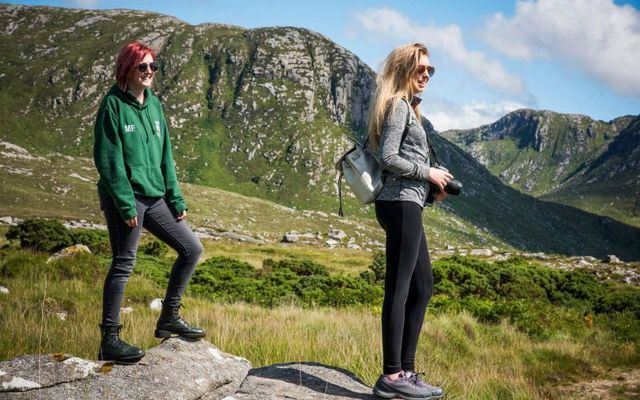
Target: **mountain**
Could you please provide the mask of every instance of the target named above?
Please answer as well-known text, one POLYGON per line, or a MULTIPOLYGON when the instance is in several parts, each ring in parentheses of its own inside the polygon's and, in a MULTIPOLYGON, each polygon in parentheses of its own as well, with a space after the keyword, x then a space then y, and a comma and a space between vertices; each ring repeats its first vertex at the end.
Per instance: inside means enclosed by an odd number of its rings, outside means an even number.
POLYGON ((175 18, 152 13, 126 10, 100 11, 4 5, 0 8, 0 50, 4 56, 0 62, 0 116, 3 122, 0 135, 4 140, 38 153, 58 152, 69 155, 90 156, 93 142, 92 129, 98 104, 113 82, 112 72, 119 47, 135 39, 148 43, 158 52, 161 67, 154 88, 163 102, 170 127, 181 180, 264 197, 291 205, 328 207, 327 198, 333 195, 335 182, 334 160, 349 144, 347 137, 364 129, 369 94, 374 84, 374 72, 354 55, 319 34, 298 28, 270 28, 247 30, 239 27, 211 24, 192 26, 175 18))
POLYGON ((637 203, 640 192, 640 155, 637 137, 640 133, 639 116, 625 116, 606 122, 593 120, 588 116, 522 109, 510 113, 493 123, 473 129, 447 131, 442 135, 467 151, 505 183, 521 191, 541 198, 579 207, 584 210, 612 217, 640 227, 640 216, 637 203))
POLYGON ((431 130, 430 139, 440 162, 449 169, 464 186, 460 196, 449 196, 442 206, 450 210, 456 215, 515 247, 532 251, 540 251, 574 255, 589 254, 601 257, 608 253, 620 253, 633 260, 640 255, 640 229, 609 218, 600 216, 569 206, 535 198, 506 185, 470 154, 431 130))
MULTIPOLYGON (((93 123, 100 100, 113 82, 112 70, 119 47, 137 38, 157 49, 160 68, 153 88, 162 100, 172 136, 179 177, 184 183, 195 221, 209 224, 218 219, 234 221, 234 213, 248 214, 243 228, 262 229, 252 220, 265 219, 273 236, 304 223, 305 214, 275 212, 282 206, 249 197, 257 197, 298 209, 332 211, 337 210, 337 191, 334 161, 350 144, 347 137, 363 135, 369 99, 375 80, 374 72, 351 53, 321 35, 297 27, 249 29, 219 24, 188 25, 178 19, 153 13, 125 10, 101 11, 7 5, 0 5, 0 163, 2 212, 16 216, 51 216, 100 219, 94 192, 95 175, 90 160, 93 141, 93 123)), ((640 259, 640 230, 613 220, 527 196, 505 185, 463 150, 438 135, 427 125, 441 160, 464 184, 463 194, 423 213, 431 244, 471 246, 481 244, 567 254, 603 256, 614 253, 625 259, 640 259)), ((346 214, 374 216, 370 206, 362 207, 348 194, 346 214)), ((360 230, 362 237, 381 234, 374 219, 367 220, 372 230, 360 230)), ((337 226, 331 219, 320 223, 337 226)))
POLYGON ((580 167, 566 182, 561 188, 542 197, 542 198, 571 205, 599 214, 608 215, 621 221, 625 221, 636 226, 640 226, 640 117, 636 117, 614 138, 603 153, 593 161, 580 167))

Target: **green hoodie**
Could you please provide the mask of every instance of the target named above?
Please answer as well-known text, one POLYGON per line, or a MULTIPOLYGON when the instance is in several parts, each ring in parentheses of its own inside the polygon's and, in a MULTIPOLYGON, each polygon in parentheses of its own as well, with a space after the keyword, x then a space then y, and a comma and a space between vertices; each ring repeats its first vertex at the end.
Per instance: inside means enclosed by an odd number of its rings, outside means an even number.
POLYGON ((141 105, 130 92, 125 93, 115 84, 103 100, 98 112, 95 127, 94 161, 100 176, 98 188, 101 195, 110 195, 124 220, 137 216, 134 195, 149 197, 164 197, 176 213, 186 210, 186 205, 177 180, 167 125, 163 113, 160 101, 149 89, 145 89, 145 101, 141 105))

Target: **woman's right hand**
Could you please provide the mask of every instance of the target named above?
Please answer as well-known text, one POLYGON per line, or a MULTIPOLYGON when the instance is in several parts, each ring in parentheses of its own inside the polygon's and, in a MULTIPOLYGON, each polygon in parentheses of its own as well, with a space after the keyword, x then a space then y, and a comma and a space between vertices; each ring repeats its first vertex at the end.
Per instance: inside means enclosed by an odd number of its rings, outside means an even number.
POLYGON ((444 188, 448 182, 454 178, 450 173, 444 170, 438 168, 430 167, 429 174, 427 179, 434 184, 438 186, 441 191, 444 191, 444 188))
POLYGON ((131 228, 137 227, 138 225, 138 221, 137 216, 134 217, 130 219, 126 220, 125 219, 125 224, 131 228))

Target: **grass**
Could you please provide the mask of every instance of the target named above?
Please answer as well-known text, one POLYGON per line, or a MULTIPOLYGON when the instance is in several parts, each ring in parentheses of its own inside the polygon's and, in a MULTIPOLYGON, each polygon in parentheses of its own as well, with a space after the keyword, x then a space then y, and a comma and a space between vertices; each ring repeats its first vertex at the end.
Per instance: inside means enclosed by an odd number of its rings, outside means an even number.
POLYGON ((220 241, 216 242, 204 241, 204 249, 203 260, 216 256, 232 256, 237 259, 249 263, 255 268, 262 268, 262 262, 266 257, 277 261, 286 258, 298 258, 311 259, 326 266, 332 272, 343 272, 349 274, 356 274, 366 269, 371 262, 371 253, 363 250, 357 250, 338 248, 332 249, 315 246, 291 246, 283 244, 265 245, 257 245, 248 243, 242 244, 231 241, 220 241))
MULTIPOLYGON (((424 371, 430 381, 445 388, 450 399, 556 399, 559 387, 605 375, 612 369, 628 370, 640 364, 640 348, 637 343, 619 342, 606 327, 596 323, 586 335, 555 335, 546 339, 533 339, 506 321, 490 324, 481 323, 465 310, 427 314, 417 353, 417 370, 424 371)), ((209 341, 224 351, 246 358, 256 367, 282 362, 313 361, 349 369, 371 386, 381 371, 380 311, 378 307, 326 308, 303 308, 285 305, 270 309, 246 304, 221 304, 186 296, 183 314, 189 321, 206 329, 209 341)), ((46 264, 48 255, 4 248, 0 254, 1 263, 11 262, 11 268, 0 274, 0 285, 10 288, 10 295, 0 295, 0 359, 9 359, 23 354, 66 353, 94 360, 99 342, 98 322, 100 318, 102 280, 108 268, 108 258, 93 256, 46 264), (64 310, 68 317, 63 321, 56 315, 64 310)), ((160 343, 152 335, 158 313, 150 310, 147 304, 154 298, 163 296, 163 289, 141 275, 133 275, 129 281, 123 306, 133 307, 133 313, 122 315, 123 339, 147 349, 160 343)), ((258 258, 262 247, 237 245, 233 254, 258 258), (239 246, 247 246, 245 252, 239 251, 239 246)), ((309 249, 275 249, 275 256, 284 256, 284 252, 313 251, 309 249)), ((220 243, 206 243, 208 252, 220 243)), ((332 258, 318 251, 318 257, 332 258)), ((265 257, 275 257, 268 250, 265 257)))

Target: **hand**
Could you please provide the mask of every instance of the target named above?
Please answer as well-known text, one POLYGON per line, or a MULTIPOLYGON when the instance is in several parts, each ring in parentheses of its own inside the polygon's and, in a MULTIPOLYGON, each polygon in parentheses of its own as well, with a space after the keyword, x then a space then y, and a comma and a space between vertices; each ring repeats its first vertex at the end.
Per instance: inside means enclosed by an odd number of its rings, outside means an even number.
POLYGON ((138 221, 137 216, 134 217, 130 219, 126 220, 125 219, 125 223, 128 227, 133 228, 138 226, 138 221))
POLYGON ((438 168, 430 167, 429 173, 428 180, 440 188, 440 192, 444 192, 444 188, 449 181, 453 179, 453 175, 446 171, 438 168))
POLYGON ((444 201, 448 195, 443 189, 442 191, 434 192, 433 195, 435 201, 440 202, 444 201))
POLYGON ((178 222, 186 219, 187 217, 187 211, 185 210, 184 209, 181 213, 176 216, 176 221, 178 221, 178 222))

